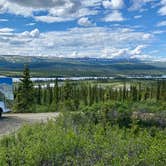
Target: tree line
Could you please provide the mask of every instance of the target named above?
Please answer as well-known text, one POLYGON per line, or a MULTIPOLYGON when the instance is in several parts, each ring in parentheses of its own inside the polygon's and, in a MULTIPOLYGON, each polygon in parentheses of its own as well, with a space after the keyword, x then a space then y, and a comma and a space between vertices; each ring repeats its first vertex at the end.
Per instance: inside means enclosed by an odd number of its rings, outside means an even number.
POLYGON ((150 100, 161 101, 166 101, 166 80, 157 80, 145 85, 143 82, 139 81, 133 83, 127 84, 124 80, 122 83, 123 85, 118 87, 114 87, 110 85, 108 86, 102 86, 102 84, 92 83, 93 82, 80 81, 72 82, 68 80, 60 84, 57 78, 52 86, 48 83, 46 87, 43 88, 41 84, 34 87, 33 83, 30 79, 30 71, 27 65, 24 70, 22 79, 20 81, 19 85, 15 87, 15 95, 14 110, 21 112, 33 112, 37 107, 41 106, 46 107, 50 109, 50 111, 57 111, 62 109, 65 110, 69 110, 73 111, 78 110, 79 107, 84 106, 90 106, 95 103, 111 101, 132 102, 138 102, 150 100))

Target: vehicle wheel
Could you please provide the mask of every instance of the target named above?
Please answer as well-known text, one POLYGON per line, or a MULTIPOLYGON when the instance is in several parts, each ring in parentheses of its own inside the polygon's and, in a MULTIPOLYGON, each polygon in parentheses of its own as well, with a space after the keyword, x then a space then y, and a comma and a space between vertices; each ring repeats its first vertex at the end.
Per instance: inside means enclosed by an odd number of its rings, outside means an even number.
POLYGON ((2 109, 0 107, 0 119, 2 116, 2 109))

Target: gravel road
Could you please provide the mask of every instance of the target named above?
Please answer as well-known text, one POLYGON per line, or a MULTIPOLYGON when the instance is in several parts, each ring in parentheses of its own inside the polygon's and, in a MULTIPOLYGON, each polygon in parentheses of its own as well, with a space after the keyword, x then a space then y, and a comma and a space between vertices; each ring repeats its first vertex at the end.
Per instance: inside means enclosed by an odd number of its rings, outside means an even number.
POLYGON ((20 128, 23 124, 31 124, 36 123, 45 122, 50 119, 55 119, 58 115, 58 113, 28 113, 24 114, 3 114, 2 118, 0 118, 0 137, 4 135, 8 134, 12 132, 14 132, 20 128))

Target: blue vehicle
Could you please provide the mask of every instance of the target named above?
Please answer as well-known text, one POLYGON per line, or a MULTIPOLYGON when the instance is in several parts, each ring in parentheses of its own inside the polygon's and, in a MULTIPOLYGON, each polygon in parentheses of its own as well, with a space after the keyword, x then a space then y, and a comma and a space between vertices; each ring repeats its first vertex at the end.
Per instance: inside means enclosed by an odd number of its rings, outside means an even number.
POLYGON ((4 77, 0 77, 0 118, 2 115, 2 113, 7 112, 11 111, 10 110, 9 105, 10 107, 10 105, 14 99, 13 90, 13 83, 12 78, 4 77))

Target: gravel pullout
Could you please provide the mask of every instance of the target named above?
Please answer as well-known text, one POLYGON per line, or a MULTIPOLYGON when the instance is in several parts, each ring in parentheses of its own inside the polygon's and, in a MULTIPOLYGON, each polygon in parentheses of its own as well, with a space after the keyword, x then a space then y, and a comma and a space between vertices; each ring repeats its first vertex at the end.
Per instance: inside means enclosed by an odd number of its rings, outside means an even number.
POLYGON ((0 137, 4 135, 8 134, 12 132, 14 132, 20 128, 23 124, 30 124, 44 122, 48 122, 46 121, 50 119, 54 119, 60 114, 58 113, 26 113, 24 114, 3 114, 2 118, 0 118, 0 137))

